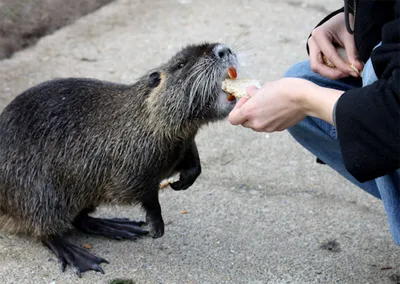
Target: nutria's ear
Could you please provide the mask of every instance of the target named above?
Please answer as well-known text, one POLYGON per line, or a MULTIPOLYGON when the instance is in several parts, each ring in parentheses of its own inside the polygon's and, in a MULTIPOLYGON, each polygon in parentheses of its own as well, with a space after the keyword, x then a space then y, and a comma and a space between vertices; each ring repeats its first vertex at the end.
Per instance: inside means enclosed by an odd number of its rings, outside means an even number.
POLYGON ((153 88, 158 87, 161 81, 161 76, 160 72, 156 71, 150 74, 148 78, 148 83, 149 87, 153 88))

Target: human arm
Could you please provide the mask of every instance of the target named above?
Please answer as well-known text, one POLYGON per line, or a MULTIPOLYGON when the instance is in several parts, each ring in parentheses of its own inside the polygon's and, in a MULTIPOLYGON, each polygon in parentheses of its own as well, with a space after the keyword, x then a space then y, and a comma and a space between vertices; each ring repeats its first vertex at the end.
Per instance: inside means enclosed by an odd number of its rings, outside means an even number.
MULTIPOLYGON (((382 44, 372 52, 371 58, 378 80, 367 86, 350 90, 344 93, 338 101, 336 108, 336 126, 343 159, 347 169, 360 183, 389 173, 400 168, 400 27, 400 19, 398 18, 382 27, 382 44)), ((400 12, 400 5, 398 0, 398 12, 400 12)))
POLYGON ((240 100, 228 119, 234 125, 241 124, 256 131, 270 132, 281 131, 296 124, 306 116, 314 116, 333 124, 334 115, 342 156, 347 169, 358 181, 363 182, 381 176, 395 170, 400 167, 400 31, 400 18, 386 25, 383 30, 382 37, 382 45, 374 50, 371 57, 378 80, 368 86, 360 88, 355 88, 345 92, 320 87, 304 79, 288 78, 265 84, 260 90, 250 89, 248 93, 251 98, 240 100))
POLYGON ((258 132, 272 132, 284 130, 298 123, 307 116, 313 116, 321 119, 333 125, 333 110, 336 103, 343 91, 322 87, 304 79, 294 78, 285 78, 264 84, 259 90, 252 86, 248 90, 249 99, 243 98, 238 102, 234 109, 230 114, 228 118, 231 124, 236 125, 240 124, 245 127, 250 128, 258 132))

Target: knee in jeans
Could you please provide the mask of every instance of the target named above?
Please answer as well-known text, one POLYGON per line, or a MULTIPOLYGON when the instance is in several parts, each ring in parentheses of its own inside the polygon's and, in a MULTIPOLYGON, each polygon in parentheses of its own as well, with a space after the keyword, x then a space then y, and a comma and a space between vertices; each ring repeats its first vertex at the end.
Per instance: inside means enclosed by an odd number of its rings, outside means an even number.
POLYGON ((284 75, 284 77, 301 78, 308 78, 310 77, 310 73, 313 73, 310 66, 310 61, 308 60, 306 60, 295 64, 288 69, 284 75))

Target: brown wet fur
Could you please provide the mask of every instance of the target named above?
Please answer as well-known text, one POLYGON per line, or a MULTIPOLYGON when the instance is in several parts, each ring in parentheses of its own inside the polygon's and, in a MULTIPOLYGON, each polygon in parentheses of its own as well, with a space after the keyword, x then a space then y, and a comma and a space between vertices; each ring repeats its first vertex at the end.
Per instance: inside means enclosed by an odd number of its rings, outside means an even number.
POLYGON ((201 126, 225 118, 235 104, 222 100, 220 86, 228 68, 236 59, 229 49, 216 53, 216 44, 207 43, 185 47, 167 62, 146 73, 135 83, 128 85, 85 78, 74 78, 56 79, 42 83, 23 92, 8 105, 0 116, 0 230, 27 234, 53 246, 60 246, 64 243, 59 239, 72 224, 78 225, 101 204, 141 205, 146 212, 146 220, 154 237, 161 237, 165 231, 158 196, 160 180, 180 172, 180 180, 170 185, 175 190, 184 190, 192 185, 202 171, 195 141, 195 137, 201 126))

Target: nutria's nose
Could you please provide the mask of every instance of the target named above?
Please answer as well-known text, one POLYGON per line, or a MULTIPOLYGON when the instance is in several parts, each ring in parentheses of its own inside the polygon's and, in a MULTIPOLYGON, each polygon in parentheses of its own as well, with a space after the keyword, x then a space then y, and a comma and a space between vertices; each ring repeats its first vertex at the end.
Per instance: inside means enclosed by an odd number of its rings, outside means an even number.
POLYGON ((214 47, 214 52, 217 57, 221 59, 224 59, 229 57, 229 54, 232 54, 232 52, 228 47, 224 45, 219 44, 214 47))

